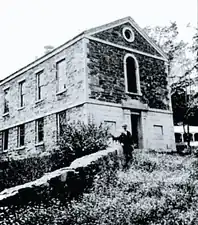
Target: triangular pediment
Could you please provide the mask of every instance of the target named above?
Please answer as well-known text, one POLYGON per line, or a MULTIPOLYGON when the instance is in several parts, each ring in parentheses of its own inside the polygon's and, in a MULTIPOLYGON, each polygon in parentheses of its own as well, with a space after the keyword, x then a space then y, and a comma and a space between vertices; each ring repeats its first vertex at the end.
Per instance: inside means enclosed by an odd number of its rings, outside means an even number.
POLYGON ((128 17, 121 19, 89 30, 85 32, 86 35, 91 36, 95 38, 100 39, 107 42, 121 46, 136 50, 160 57, 165 58, 163 59, 167 60, 167 56, 166 55, 160 47, 149 38, 149 37, 138 25, 131 17, 128 17), (125 28, 131 30, 134 36, 134 40, 130 42, 126 39, 123 32, 125 28))

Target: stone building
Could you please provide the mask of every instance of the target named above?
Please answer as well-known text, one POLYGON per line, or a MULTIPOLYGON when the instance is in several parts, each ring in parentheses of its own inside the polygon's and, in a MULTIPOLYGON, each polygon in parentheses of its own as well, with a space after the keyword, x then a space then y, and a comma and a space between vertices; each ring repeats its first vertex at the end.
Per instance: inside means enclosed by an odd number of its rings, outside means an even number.
POLYGON ((135 136, 139 148, 163 148, 168 149, 175 148, 173 124, 169 90, 167 80, 167 58, 161 49, 154 44, 130 16, 108 24, 86 31, 34 61, 23 68, 0 81, 0 113, 1 151, 5 154, 26 154, 49 150, 56 146, 59 130, 60 117, 70 120, 82 120, 86 122, 92 117, 96 122, 103 122, 110 126, 112 130, 119 129, 123 120, 127 121, 132 132, 135 136))

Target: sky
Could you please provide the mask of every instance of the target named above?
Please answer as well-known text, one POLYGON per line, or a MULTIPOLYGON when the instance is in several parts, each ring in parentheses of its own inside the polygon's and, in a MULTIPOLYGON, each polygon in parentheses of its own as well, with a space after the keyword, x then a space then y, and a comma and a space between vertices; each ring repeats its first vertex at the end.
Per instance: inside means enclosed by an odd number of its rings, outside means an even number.
POLYGON ((169 25, 170 21, 176 21, 178 25, 181 39, 191 43, 194 32, 194 28, 185 28, 188 23, 193 27, 197 27, 197 17, 198 9, 197 4, 198 0, 110 0, 25 0, 0 0, 0 76, 1 79, 13 73, 27 64, 35 60, 35 58, 43 55, 44 51, 44 46, 49 45, 56 47, 64 43, 68 40, 85 30, 108 23, 127 16, 131 16, 142 28, 146 26, 162 26, 169 25))

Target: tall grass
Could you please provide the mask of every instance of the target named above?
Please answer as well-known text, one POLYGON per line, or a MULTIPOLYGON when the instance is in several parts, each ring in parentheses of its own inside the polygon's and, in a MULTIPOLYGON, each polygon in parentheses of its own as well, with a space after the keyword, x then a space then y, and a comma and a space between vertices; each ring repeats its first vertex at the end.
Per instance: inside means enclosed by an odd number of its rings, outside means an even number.
POLYGON ((192 156, 185 156, 185 157, 174 155, 158 154, 153 152, 139 151, 135 151, 133 160, 130 168, 126 171, 119 170, 115 172, 108 168, 105 173, 97 175, 93 188, 89 193, 84 193, 80 200, 74 200, 68 205, 61 206, 56 199, 50 207, 40 206, 28 207, 15 212, 18 220, 11 213, 12 219, 12 223, 3 223, 6 224, 22 224, 31 225, 35 224, 78 225, 106 225, 104 224, 113 225, 123 224, 144 225, 198 225, 198 184, 197 180, 198 170, 198 160, 192 156))

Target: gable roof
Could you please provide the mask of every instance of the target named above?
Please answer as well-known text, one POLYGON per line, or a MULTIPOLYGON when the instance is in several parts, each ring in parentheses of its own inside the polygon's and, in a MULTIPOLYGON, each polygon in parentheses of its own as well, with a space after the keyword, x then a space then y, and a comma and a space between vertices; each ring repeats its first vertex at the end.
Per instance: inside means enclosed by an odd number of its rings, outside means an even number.
POLYGON ((140 33, 151 46, 165 59, 168 60, 168 58, 165 52, 150 38, 142 28, 140 28, 138 24, 129 16, 124 18, 123 18, 112 22, 107 24, 90 29, 84 32, 85 35, 92 35, 108 29, 121 25, 127 23, 127 22, 131 24, 131 26, 135 28, 136 29, 138 33, 140 33))
POLYGON ((18 76, 27 71, 31 68, 39 64, 58 53, 59 52, 87 36, 91 36, 92 35, 100 32, 123 24, 127 22, 129 22, 148 42, 165 60, 168 60, 167 56, 159 46, 151 40, 151 39, 139 26, 130 16, 123 18, 106 24, 93 28, 86 30, 83 32, 77 35, 70 40, 59 46, 53 49, 53 50, 46 54, 42 56, 25 66, 8 76, 1 80, 0 81, 0 85, 2 85, 8 81, 18 76))

